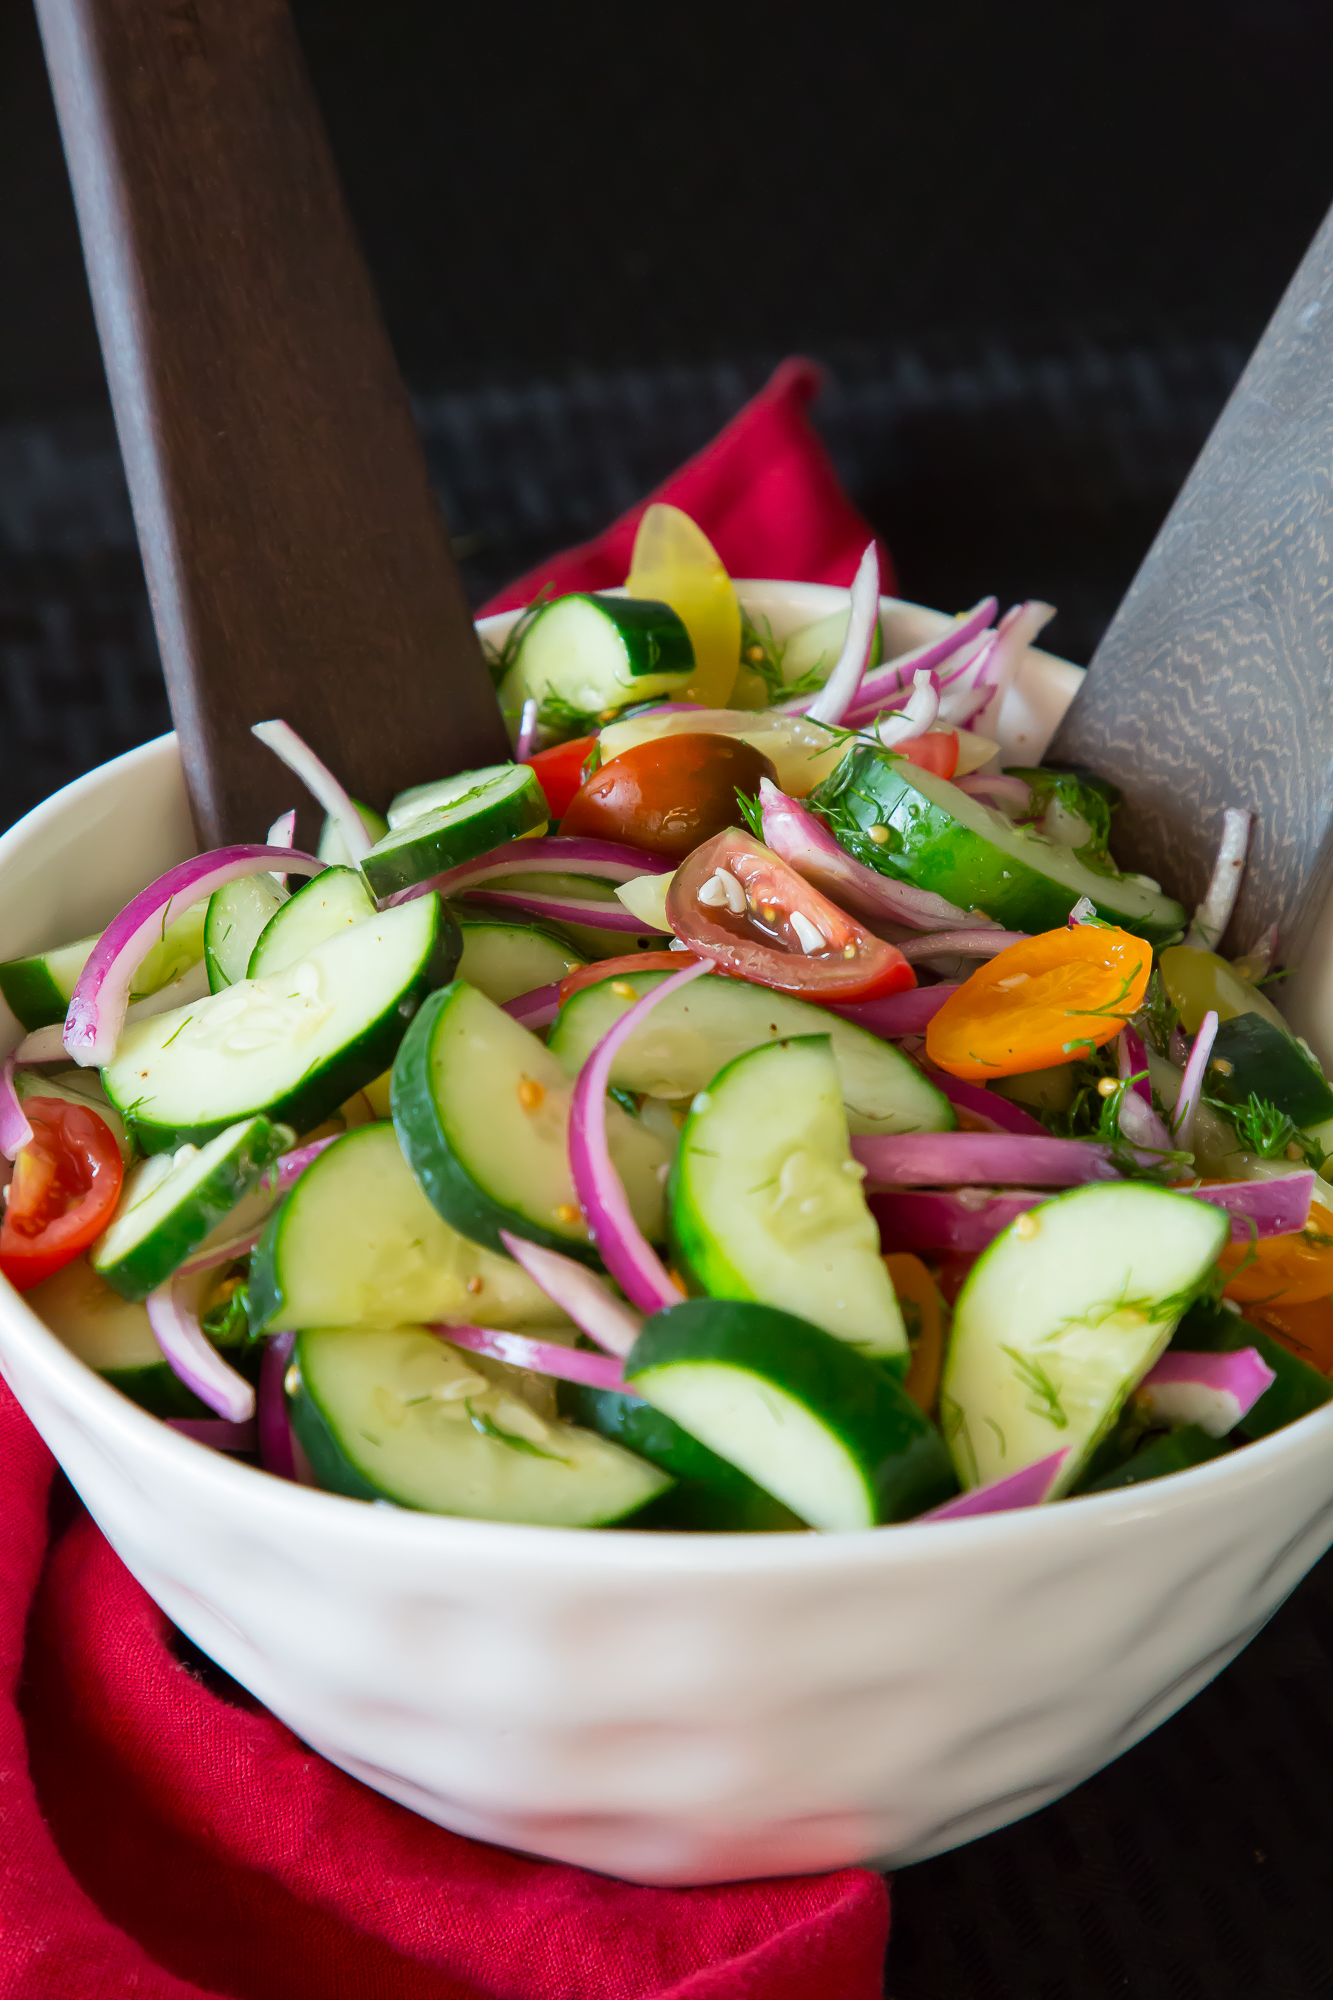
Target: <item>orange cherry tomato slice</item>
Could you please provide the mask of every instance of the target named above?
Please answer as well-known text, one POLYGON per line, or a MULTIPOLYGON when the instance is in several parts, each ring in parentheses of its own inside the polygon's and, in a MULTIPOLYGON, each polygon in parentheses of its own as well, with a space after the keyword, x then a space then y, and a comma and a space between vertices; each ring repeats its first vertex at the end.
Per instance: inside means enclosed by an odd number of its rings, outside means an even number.
POLYGON ((949 779, 953 777, 960 757, 960 740, 956 731, 930 731, 894 746, 897 754, 916 766, 942 778, 949 779))
POLYGON ((560 981, 558 997, 562 1007, 574 993, 586 986, 644 971, 675 973, 694 962, 693 956, 685 952, 665 950, 633 953, 596 961, 572 970, 560 981))
POLYGON ((1312 1202, 1304 1230, 1261 1240, 1251 1245, 1241 1242, 1226 1245, 1219 1260, 1222 1271, 1237 1273, 1226 1285, 1224 1295, 1242 1304, 1294 1306, 1321 1300, 1333 1293, 1333 1214, 1321 1203, 1312 1202))
POLYGON ((1325 1375, 1333 1374, 1333 1297, 1326 1296, 1309 1302, 1293 1304, 1283 1301, 1252 1310, 1250 1316, 1300 1358, 1325 1375))
POLYGON ((675 872, 666 899, 667 921, 689 950, 714 962, 718 969, 751 982, 819 1002, 864 1000, 911 988, 916 982, 912 967, 892 944, 875 937, 758 841, 734 827, 694 850, 675 872))
POLYGON ((933 1063, 962 1080, 981 1081, 1077 1061, 1089 1047, 1110 1041, 1142 1003, 1152 965, 1151 946, 1118 928, 1081 925, 1040 934, 1007 948, 972 974, 933 1016, 926 1030, 926 1052, 933 1063))
POLYGON ((121 1155, 108 1125, 90 1109, 61 1099, 33 1097, 23 1105, 33 1131, 32 1141, 18 1152, 0 1234, 0 1269, 18 1291, 27 1291, 78 1257, 106 1227, 120 1195, 123 1173, 121 1155))
POLYGON ((660 857, 680 862, 698 845, 738 822, 737 790, 755 796, 764 777, 776 782, 776 768, 769 758, 741 738, 700 732, 663 736, 637 744, 602 765, 582 786, 562 817, 561 833, 632 845, 660 857))
POLYGON ((545 795, 553 819, 561 819, 583 782, 583 766, 597 743, 596 734, 573 739, 539 752, 527 760, 545 795))
POLYGON ((899 1303, 911 1347, 911 1360, 904 1384, 907 1395, 928 1414, 933 1410, 938 1396, 942 1370, 946 1311, 941 1294, 923 1260, 911 1253, 889 1253, 883 1259, 899 1303))

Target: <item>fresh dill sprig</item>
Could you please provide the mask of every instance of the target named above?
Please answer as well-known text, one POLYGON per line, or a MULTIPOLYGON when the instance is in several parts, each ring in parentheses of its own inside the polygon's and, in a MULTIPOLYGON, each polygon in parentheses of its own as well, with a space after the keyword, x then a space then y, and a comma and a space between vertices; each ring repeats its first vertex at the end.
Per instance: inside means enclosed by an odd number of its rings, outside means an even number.
POLYGON ((483 651, 494 685, 498 687, 515 663, 523 641, 535 620, 549 600, 553 587, 548 581, 542 585, 530 603, 522 612, 499 647, 483 639, 483 651))
POLYGON ((789 641, 776 639, 767 616, 757 623, 742 606, 741 667, 754 675, 763 683, 770 705, 782 700, 817 691, 823 684, 832 663, 824 655, 805 673, 788 682, 784 674, 784 660, 789 641))
POLYGON ((735 793, 738 809, 751 833, 759 840, 763 840, 762 811, 757 796, 749 795, 737 786, 735 793))
POLYGON ((1181 1021, 1179 1011, 1167 992, 1159 970, 1155 969, 1151 974, 1142 1004, 1131 1023, 1151 1050, 1161 1057, 1168 1057, 1171 1037, 1181 1021))
POLYGON ((1292 1157, 1291 1148, 1295 1146, 1304 1162, 1316 1172, 1320 1171, 1324 1155, 1318 1143, 1297 1127, 1293 1120, 1275 1104, 1252 1092, 1244 1105, 1239 1106, 1205 1096, 1203 1101, 1232 1124, 1242 1151, 1269 1159, 1292 1157))

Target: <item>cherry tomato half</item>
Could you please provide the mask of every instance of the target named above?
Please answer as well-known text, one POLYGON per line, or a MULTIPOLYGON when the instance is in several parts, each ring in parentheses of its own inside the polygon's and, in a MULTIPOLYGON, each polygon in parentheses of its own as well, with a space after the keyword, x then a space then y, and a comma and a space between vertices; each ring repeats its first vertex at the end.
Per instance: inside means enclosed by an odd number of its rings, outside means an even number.
POLYGON ((527 760, 545 795, 553 819, 561 819, 581 786, 583 766, 597 742, 596 734, 573 739, 539 752, 527 760))
POLYGON ((0 1234, 0 1269, 19 1292, 28 1290, 76 1258, 105 1228, 120 1196, 123 1174, 121 1155, 107 1124, 89 1108, 55 1098, 31 1098, 23 1105, 33 1131, 32 1141, 18 1152, 0 1234))
POLYGON ((942 778, 949 779, 953 777, 960 757, 960 740, 956 730, 930 731, 894 746, 898 754, 918 767, 942 778))
POLYGON ((561 833, 625 843, 679 862, 701 843, 739 822, 736 790, 756 795, 762 777, 776 781, 776 767, 764 754, 737 737, 685 732, 640 743, 609 760, 584 784, 562 818, 561 833))
POLYGON ((989 1077, 1015 1075, 1079 1060, 1090 1044, 1098 1047, 1116 1036, 1142 1002, 1152 964, 1151 946, 1115 927, 1083 925, 1042 933, 1009 946, 971 975, 931 1018, 926 1031, 927 1055, 938 1067, 963 1080, 983 1082, 989 1077))
POLYGON ((1235 1273, 1226 1285, 1224 1295, 1242 1304, 1295 1306, 1314 1302, 1333 1294, 1333 1213, 1317 1201, 1313 1201, 1304 1230, 1249 1243, 1226 1244, 1219 1260, 1223 1272, 1235 1273))
POLYGON ((676 871, 666 898, 667 919, 678 937, 698 956, 709 958, 722 970, 752 982, 821 1002, 866 1000, 915 986, 915 973, 899 951, 858 924, 752 836, 731 828, 695 850, 676 871))
POLYGON ((633 953, 596 961, 579 967, 564 976, 559 986, 559 1002, 562 1007, 573 994, 588 985, 638 972, 678 972, 695 961, 690 953, 664 950, 633 953))

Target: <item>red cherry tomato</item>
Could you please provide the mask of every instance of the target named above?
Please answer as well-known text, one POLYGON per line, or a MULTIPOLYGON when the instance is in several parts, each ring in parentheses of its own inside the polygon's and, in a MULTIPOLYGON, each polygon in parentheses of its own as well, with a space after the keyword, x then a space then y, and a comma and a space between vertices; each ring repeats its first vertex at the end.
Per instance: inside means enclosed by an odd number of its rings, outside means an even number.
POLYGON ((678 937, 697 955, 712 959, 720 969, 762 985, 821 1002, 865 1000, 915 986, 914 970, 894 946, 876 937, 801 878, 793 869, 751 836, 732 828, 694 851, 676 871, 666 898, 667 918, 678 937))
POLYGON ((739 822, 736 790, 755 795, 764 776, 776 782, 776 768, 763 753, 739 739, 699 732, 662 737, 636 745, 603 765, 583 786, 562 819, 561 833, 630 844, 674 861, 681 861, 702 842, 739 822))
POLYGON ((55 1098, 30 1098, 23 1105, 33 1131, 32 1141, 17 1154, 0 1236, 0 1269, 18 1291, 27 1291, 77 1257, 105 1228, 120 1196, 123 1174, 121 1155, 107 1124, 90 1109, 55 1098))
POLYGON ((694 961, 692 955, 686 952, 665 950, 634 953, 597 961, 573 970, 562 979, 559 988, 559 1003, 563 1006, 572 995, 588 985, 638 972, 649 971, 679 972, 694 961))
POLYGON ((898 754, 918 767, 945 779, 952 778, 958 763, 960 752, 960 741, 956 731, 930 731, 895 746, 898 754))
POLYGON ((581 785, 583 766, 597 742, 595 734, 574 739, 539 752, 527 760, 542 788, 553 818, 561 819, 581 785))

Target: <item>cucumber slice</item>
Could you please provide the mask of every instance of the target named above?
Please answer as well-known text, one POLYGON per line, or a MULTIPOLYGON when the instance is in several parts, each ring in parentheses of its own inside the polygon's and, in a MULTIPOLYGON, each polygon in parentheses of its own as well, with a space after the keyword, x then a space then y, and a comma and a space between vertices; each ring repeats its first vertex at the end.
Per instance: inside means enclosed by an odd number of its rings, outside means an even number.
POLYGON ((287 892, 265 871, 229 882, 214 892, 207 905, 204 955, 210 991, 217 994, 245 979, 254 948, 271 918, 288 900, 287 892))
POLYGON ((837 838, 856 858, 886 874, 940 894, 966 910, 982 910, 1005 926, 1036 933, 1061 926, 1078 898, 1086 896, 1104 919, 1155 944, 1177 935, 1185 921, 1182 907, 1133 876, 1099 873, 1086 866, 1071 849, 1015 827, 1005 817, 950 783, 884 751, 862 745, 852 750, 811 796, 811 805, 827 817, 837 838))
POLYGON ((127 1300, 143 1300, 200 1246, 215 1226, 225 1220, 294 1138, 290 1131, 261 1116, 237 1122, 200 1149, 190 1146, 146 1160, 127 1181, 112 1221, 93 1247, 90 1259, 93 1269, 127 1300))
POLYGON ((1311 1052, 1283 1025, 1277 1026, 1255 1011, 1220 1022, 1206 1074, 1209 1092, 1226 1102, 1244 1106, 1252 1094, 1276 1106, 1301 1130, 1314 1127, 1333 1117, 1333 1092, 1311 1052))
POLYGON ((1266 1436, 1333 1400, 1333 1383, 1267 1331, 1215 1301, 1197 1299, 1180 1321, 1172 1344, 1186 1350, 1200 1352, 1233 1352, 1246 1347, 1254 1347, 1276 1378, 1240 1420, 1235 1430, 1252 1440, 1266 1436))
POLYGON ((585 963, 557 931, 535 924, 522 924, 468 914, 460 917, 462 951, 456 975, 498 1005, 549 984, 556 983, 585 963))
MULTIPOLYGON (((596 1263, 597 1257, 575 1195, 568 1160, 567 1128, 571 1087, 559 1064, 538 1039, 464 981, 457 981, 429 1000, 411 1026, 393 1066, 392 1114, 403 1151, 422 1188, 441 1215, 470 1239, 499 1251, 503 1229, 596 1263)), ((640 1121, 608 1103, 607 1126, 611 1151, 636 1221, 648 1237, 661 1240, 664 1214, 663 1182, 670 1157, 661 1140, 640 1121)))
MULTIPOLYGON (((332 866, 356 866, 348 850, 337 822, 326 815, 316 850, 317 857, 332 866)), ((389 829, 387 820, 381 813, 359 801, 353 799, 352 803, 367 835, 372 843, 381 839, 389 829)))
MULTIPOLYGON (((571 898, 584 901, 605 902, 618 911, 623 907, 614 886, 599 878, 571 874, 518 871, 488 882, 486 888, 493 891, 522 892, 554 898, 571 898)), ((603 957, 621 956, 636 949, 661 949, 667 941, 659 934, 632 935, 620 930, 606 930, 583 924, 561 923, 558 930, 589 963, 603 957)), ((478 891, 475 897, 466 899, 459 907, 486 908, 484 891, 478 891)))
POLYGON ((376 915, 376 905, 359 870, 332 866, 307 881, 275 910, 254 944, 245 976, 253 979, 280 971, 309 955, 318 946, 376 915))
MULTIPOLYGON (((798 629, 781 642, 781 672, 784 683, 788 686, 803 680, 809 685, 822 685, 839 657, 845 640, 850 617, 850 606, 844 610, 838 610, 798 629)), ((882 657, 882 632, 877 622, 872 638, 866 671, 879 664, 882 657)))
POLYGON ((127 1027, 103 1076, 104 1087, 143 1151, 153 1153, 211 1139, 233 1122, 263 1110, 300 1133, 310 1130, 388 1065, 415 1010, 431 987, 450 977, 460 949, 456 926, 433 892, 384 913, 320 945, 296 965, 127 1027))
POLYGON ((811 1324, 768 1306, 696 1298, 648 1319, 626 1363, 626 1384, 814 1527, 832 1532, 910 1518, 949 1497, 957 1488, 941 1436, 889 1372, 811 1324))
POLYGON ((683 690, 694 672, 694 651, 684 622, 668 605, 654 600, 581 593, 555 599, 535 616, 497 693, 503 713, 516 716, 529 696, 541 701, 553 697, 574 710, 595 716, 635 701, 683 690))
POLYGON ((126 1301, 92 1270, 86 1258, 80 1257, 25 1294, 25 1301, 62 1343, 97 1373, 137 1404, 157 1416, 207 1418, 215 1414, 178 1379, 164 1358, 142 1304, 126 1301))
POLYGON ((1036 1207, 997 1237, 976 1263, 957 1300, 940 1401, 942 1420, 960 1478, 969 1489, 1022 1469, 1064 1446, 1070 1449, 1051 1498, 1070 1489, 1128 1395, 1165 1349, 1177 1321, 1228 1239, 1229 1219, 1218 1209, 1155 1186, 1126 1182, 1081 1187, 1036 1207))
POLYGON ((508 841, 546 827, 550 812, 539 781, 529 765, 510 763, 458 774, 429 788, 440 803, 393 824, 394 807, 390 807, 390 831, 373 846, 360 865, 373 892, 379 899, 428 879, 508 841))
MULTIPOLYGON (((953 1129, 957 1119, 949 1101, 898 1048, 818 1006, 745 982, 711 974, 690 984, 654 1010, 648 1021, 622 1045, 611 1068, 612 1085, 666 1099, 690 1098, 705 1089, 720 1069, 741 1053, 779 1039, 813 1035, 829 1036, 850 1131, 855 1134, 890 1134, 953 1129)), ((669 974, 636 970, 583 987, 565 1003, 548 1033, 548 1046, 570 1076, 576 1075, 600 1040, 633 1004, 669 974)))
POLYGON ((401 1152, 392 1125, 379 1123, 361 1127, 337 1139, 307 1168, 268 1223, 252 1258, 248 1296, 253 1333, 317 1325, 340 1326, 475 1320, 499 1329, 550 1327, 563 1318, 547 1296, 507 1255, 498 1255, 462 1237, 439 1215, 422 1193, 401 1152))
MULTIPOLYGON (((95 933, 73 943, 0 964, 0 990, 21 1025, 28 1031, 63 1021, 74 986, 101 933, 95 933)), ((204 928, 208 899, 187 908, 163 933, 135 971, 130 997, 132 1001, 154 994, 183 976, 204 957, 204 928)))
POLYGON ((415 1326, 374 1331, 318 1328, 301 1333, 287 1379, 292 1424, 321 1486, 337 1492, 435 1513, 555 1526, 593 1527, 624 1519, 668 1489, 670 1476, 593 1433, 564 1422, 542 1420, 517 1392, 517 1371, 459 1350, 415 1326))
POLYGON ((1143 1445, 1122 1463, 1079 1489, 1081 1493, 1097 1493, 1115 1490, 1175 1474, 1224 1455, 1233 1448, 1227 1438, 1214 1438, 1197 1426, 1184 1426, 1143 1445))
POLYGON ((783 1504, 641 1397, 616 1390, 596 1390, 583 1385, 561 1384, 560 1408, 570 1419, 616 1443, 670 1475, 677 1483, 652 1506, 651 1514, 636 1525, 702 1532, 782 1532, 801 1529, 804 1524, 783 1504))
POLYGON ((896 1295, 879 1252, 879 1232, 861 1191, 862 1170, 851 1159, 839 1079, 828 1035, 765 1044, 730 1061, 697 1098, 684 1127, 671 1179, 670 1212, 674 1259, 691 1286, 710 1295, 780 1306, 873 1357, 893 1357, 905 1369, 910 1351, 896 1295))

